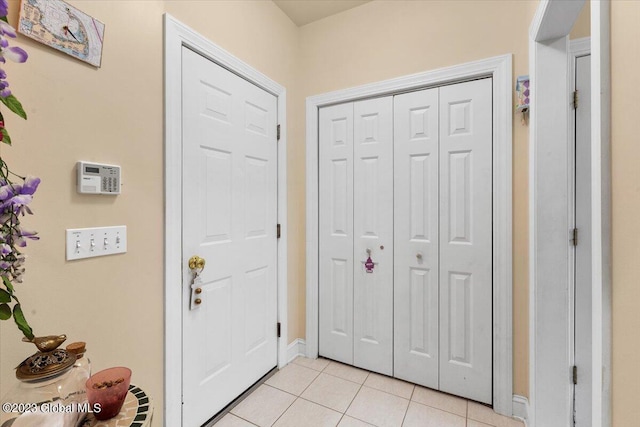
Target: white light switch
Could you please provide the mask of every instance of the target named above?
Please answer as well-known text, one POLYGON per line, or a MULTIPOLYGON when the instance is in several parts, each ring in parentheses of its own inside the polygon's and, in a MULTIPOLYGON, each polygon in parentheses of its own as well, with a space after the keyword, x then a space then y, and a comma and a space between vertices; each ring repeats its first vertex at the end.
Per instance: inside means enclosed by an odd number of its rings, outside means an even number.
POLYGON ((72 260, 109 255, 127 252, 127 230, 126 226, 114 226, 110 227, 85 228, 81 229, 66 229, 66 260, 72 260))

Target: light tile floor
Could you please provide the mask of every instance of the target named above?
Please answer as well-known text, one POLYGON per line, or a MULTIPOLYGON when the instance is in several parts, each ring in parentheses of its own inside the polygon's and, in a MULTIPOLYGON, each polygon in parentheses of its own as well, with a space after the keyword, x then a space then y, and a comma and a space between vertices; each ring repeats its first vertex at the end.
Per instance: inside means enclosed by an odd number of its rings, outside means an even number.
POLYGON ((409 383, 325 359, 310 359, 299 357, 271 377, 218 422, 216 427, 362 427, 373 426, 382 427, 524 427, 521 421, 499 415, 486 406, 409 383))

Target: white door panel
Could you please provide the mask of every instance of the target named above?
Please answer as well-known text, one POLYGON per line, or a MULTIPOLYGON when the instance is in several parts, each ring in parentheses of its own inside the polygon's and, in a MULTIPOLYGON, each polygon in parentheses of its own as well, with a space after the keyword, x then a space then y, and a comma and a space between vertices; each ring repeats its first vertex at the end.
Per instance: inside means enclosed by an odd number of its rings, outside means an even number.
POLYGON ((590 55, 576 58, 576 88, 579 94, 579 105, 576 111, 576 126, 575 130, 576 152, 576 164, 575 187, 576 193, 575 226, 578 230, 579 235, 575 253, 575 363, 578 370, 578 381, 575 387, 575 427, 591 427, 592 423, 591 416, 591 384, 592 378, 591 359, 592 355, 591 342, 592 333, 591 262, 592 251, 591 242, 591 126, 590 55))
POLYGON ((200 426, 277 365, 277 339, 276 335, 277 309, 277 257, 275 227, 277 220, 276 98, 272 95, 188 49, 183 48, 183 260, 184 264, 183 299, 183 426, 200 426), (198 255, 206 260, 206 265, 200 276, 201 304, 194 309, 190 309, 192 275, 187 265, 191 255, 198 255))
POLYGON ((491 79, 484 79, 440 88, 440 282, 440 390, 485 403, 492 403, 492 112, 491 79))
POLYGON ((394 376, 432 388, 438 388, 438 337, 439 333, 438 304, 438 233, 438 169, 439 121, 438 88, 394 96, 394 259, 394 376))
POLYGON ((384 97, 354 103, 354 282, 354 366, 389 375, 393 374, 393 154, 393 97, 384 97), (374 265, 373 272, 367 273, 365 263, 370 255, 374 265))
POLYGON ((319 355, 353 365, 353 250, 354 246, 353 221, 353 103, 321 108, 319 112, 319 208, 319 355))

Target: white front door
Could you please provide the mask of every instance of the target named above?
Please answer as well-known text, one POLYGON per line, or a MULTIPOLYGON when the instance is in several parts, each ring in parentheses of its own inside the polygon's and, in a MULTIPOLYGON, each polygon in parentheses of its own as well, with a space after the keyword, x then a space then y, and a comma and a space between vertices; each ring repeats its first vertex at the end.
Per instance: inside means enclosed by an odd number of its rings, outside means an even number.
POLYGON ((578 239, 575 251, 575 357, 574 363, 577 370, 577 382, 575 386, 575 397, 574 410, 576 427, 591 427, 592 423, 591 416, 591 386, 592 380, 591 367, 592 351, 591 347, 592 329, 592 297, 591 269, 592 263, 591 230, 591 104, 590 55, 576 58, 576 89, 579 95, 578 107, 575 111, 575 150, 576 154, 575 163, 575 226, 578 231, 578 239))
POLYGON ((439 131, 439 118, 438 87, 394 96, 394 167, 395 171, 394 192, 395 201, 394 256, 394 316, 396 325, 394 339, 394 372, 396 377, 435 389, 439 387, 439 233, 439 131))
POLYGON ((183 48, 182 62, 183 160, 183 366, 183 427, 200 426, 277 365, 277 254, 276 245, 277 193, 276 98, 272 95, 187 48, 183 48), (193 276, 187 262, 195 254, 207 261, 196 286, 201 303, 191 307, 193 276))
POLYGON ((440 216, 439 294, 440 298, 440 390, 488 404, 492 403, 492 318, 492 274, 493 270, 492 239, 492 79, 483 79, 440 88, 440 216))

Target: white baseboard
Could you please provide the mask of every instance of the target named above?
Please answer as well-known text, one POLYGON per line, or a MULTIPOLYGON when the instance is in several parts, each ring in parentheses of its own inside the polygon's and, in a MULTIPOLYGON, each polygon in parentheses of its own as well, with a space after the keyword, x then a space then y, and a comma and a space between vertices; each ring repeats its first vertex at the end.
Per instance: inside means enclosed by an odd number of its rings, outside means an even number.
POLYGON ((287 363, 290 363, 294 359, 299 356, 306 356, 306 347, 305 340, 298 338, 289 344, 287 348, 287 363))
POLYGON ((525 427, 528 426, 528 421, 529 403, 527 398, 523 396, 515 395, 513 397, 513 416, 524 421, 525 427))

